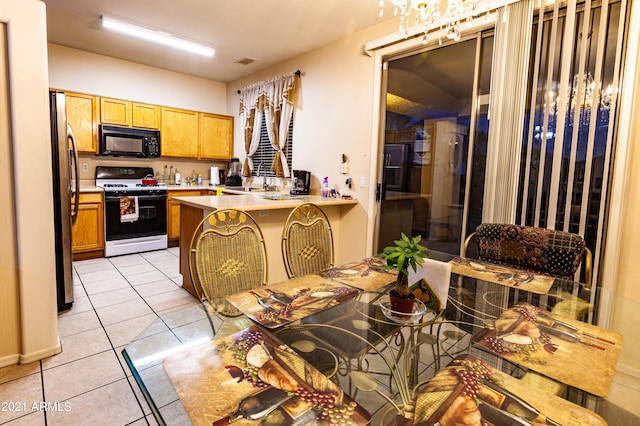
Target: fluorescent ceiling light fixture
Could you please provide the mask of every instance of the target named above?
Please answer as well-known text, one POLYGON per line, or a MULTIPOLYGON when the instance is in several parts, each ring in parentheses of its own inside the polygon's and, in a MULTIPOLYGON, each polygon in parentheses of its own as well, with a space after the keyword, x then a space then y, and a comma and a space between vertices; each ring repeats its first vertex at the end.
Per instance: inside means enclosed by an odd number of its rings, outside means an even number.
POLYGON ((209 57, 213 56, 215 52, 214 48, 176 37, 168 33, 153 29, 143 27, 103 15, 102 18, 102 24, 105 28, 131 36, 156 43, 209 57))

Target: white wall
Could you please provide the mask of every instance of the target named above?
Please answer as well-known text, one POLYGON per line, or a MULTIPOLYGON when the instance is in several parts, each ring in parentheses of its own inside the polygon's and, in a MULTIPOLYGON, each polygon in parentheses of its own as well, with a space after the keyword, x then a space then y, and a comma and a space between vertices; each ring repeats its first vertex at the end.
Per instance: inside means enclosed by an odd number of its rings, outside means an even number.
MULTIPOLYGON (((0 323, 0 366, 31 362, 60 352, 57 323, 56 285, 52 182, 51 166, 49 111, 47 75, 46 24, 44 3, 31 0, 3 0, 0 4, 0 22, 6 23, 8 90, 3 96, 8 104, 8 120, 1 120, 11 124, 9 147, 2 151, 11 153, 9 182, 3 182, 11 200, 9 217, 3 217, 2 224, 13 227, 10 232, 3 232, 14 240, 3 240, 0 252, 0 297, 3 308, 18 313, 19 323, 0 323), (16 346, 13 338, 7 339, 8 335, 15 336, 14 330, 18 330, 19 340, 16 346)), ((0 214, 8 214, 5 205, 0 214)), ((15 316, 8 321, 16 322, 15 316)))
POLYGON ((226 84, 214 81, 164 70, 49 43, 48 47, 49 57, 49 81, 50 87, 58 89, 96 95, 193 110, 221 114, 226 114, 226 84))
MULTIPOLYGON (((637 324, 636 317, 640 311, 640 287, 638 283, 637 255, 640 248, 640 223, 637 219, 640 208, 640 171, 635 166, 640 160, 640 149, 638 149, 638 137, 640 131, 640 80, 636 71, 626 82, 626 91, 630 96, 623 94, 622 104, 630 111, 622 111, 621 124, 619 131, 618 153, 615 161, 617 174, 625 175, 622 185, 614 179, 614 190, 611 197, 612 206, 609 221, 610 239, 614 242, 608 246, 605 260, 606 264, 601 299, 601 306, 610 305, 610 317, 603 320, 608 320, 607 327, 614 329, 624 336, 624 341, 612 387, 607 399, 614 401, 640 417, 640 407, 637 403, 640 398, 640 329, 637 324), (607 273, 611 264, 615 265, 615 274, 607 273), (622 198, 618 199, 618 192, 622 198)), ((629 70, 636 70, 640 69, 640 57, 637 52, 640 40, 636 29, 640 27, 640 11, 635 7, 630 32, 635 35, 628 38, 630 52, 625 68, 629 70)))

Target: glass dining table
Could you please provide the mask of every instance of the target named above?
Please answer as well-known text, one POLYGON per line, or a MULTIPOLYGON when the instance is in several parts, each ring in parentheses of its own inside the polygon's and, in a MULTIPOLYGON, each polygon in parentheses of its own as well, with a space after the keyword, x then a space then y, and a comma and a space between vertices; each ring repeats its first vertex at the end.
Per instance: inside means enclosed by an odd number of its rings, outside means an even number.
MULTIPOLYGON (((413 290, 428 308, 423 314, 412 318, 390 315, 384 302, 389 288, 396 276, 381 269, 377 259, 372 258, 256 290, 255 294, 232 295, 228 300, 246 314, 233 318, 221 316, 207 303, 197 304, 161 315, 121 352, 158 424, 217 424, 246 400, 246 394, 266 395, 265 387, 283 388, 289 392, 271 397, 284 399, 272 404, 277 407, 262 412, 255 424, 311 424, 315 422, 343 424, 386 424, 397 415, 413 424, 412 416, 442 416, 441 412, 425 413, 421 401, 431 401, 430 384, 439 380, 443 370, 459 372, 461 366, 480 365, 520 392, 531 393, 519 379, 528 371, 576 354, 587 359, 607 353, 607 369, 614 368, 622 341, 615 335, 574 318, 583 319, 591 310, 589 290, 579 283, 459 258, 448 254, 430 251, 430 259, 452 264, 445 309, 429 303, 435 295, 424 289, 425 282, 417 283, 413 290), (524 344, 515 340, 513 311, 517 307, 516 316, 525 311, 539 316, 552 329, 524 344), (528 351, 544 348, 537 354, 504 351, 519 344, 528 351), (293 377, 300 387, 287 388, 284 377, 293 377), (334 420, 339 408, 343 409, 343 423, 334 420), (265 365, 276 365, 273 376, 266 373, 265 365), (259 304, 259 292, 272 305, 259 304), (577 341, 566 340, 567 335, 577 336, 577 341), (495 342, 506 338, 498 350, 495 342), (556 326, 565 334, 553 334, 556 326), (547 352, 553 357, 540 361, 547 352), (591 342, 593 347, 575 342, 591 342)), ((545 394, 528 403, 551 404, 570 412, 578 410, 585 420, 582 424, 603 424, 599 416, 572 403, 586 405, 606 393, 606 389, 580 389, 580 382, 560 376, 574 393, 564 395, 573 402, 545 394)), ((465 387, 453 386, 447 396, 460 398, 465 387)), ((513 395, 505 390, 501 395, 513 395)))

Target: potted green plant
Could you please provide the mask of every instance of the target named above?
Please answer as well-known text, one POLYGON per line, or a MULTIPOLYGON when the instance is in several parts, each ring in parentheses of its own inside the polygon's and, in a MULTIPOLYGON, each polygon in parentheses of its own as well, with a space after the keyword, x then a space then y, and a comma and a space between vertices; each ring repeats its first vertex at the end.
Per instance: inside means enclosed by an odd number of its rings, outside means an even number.
POLYGON ((424 264, 424 259, 427 255, 427 248, 419 244, 421 240, 421 235, 410 238, 405 234, 401 232, 401 239, 393 241, 396 245, 385 247, 379 256, 385 260, 387 264, 385 268, 389 270, 393 269, 397 270, 397 278, 394 288, 389 292, 391 307, 392 310, 400 312, 408 313, 412 312, 414 298, 410 291, 408 281, 408 268, 410 267, 416 272, 418 266, 424 264))

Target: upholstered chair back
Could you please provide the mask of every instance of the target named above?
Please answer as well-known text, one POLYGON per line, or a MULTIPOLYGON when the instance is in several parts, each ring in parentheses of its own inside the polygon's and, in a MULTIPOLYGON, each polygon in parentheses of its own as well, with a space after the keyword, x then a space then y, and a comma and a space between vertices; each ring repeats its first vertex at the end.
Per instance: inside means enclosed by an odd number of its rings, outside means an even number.
POLYGON ((586 245, 584 239, 579 235, 567 232, 535 227, 507 224, 484 223, 478 226, 476 230, 476 235, 480 259, 491 262, 511 264, 520 268, 535 271, 568 279, 573 279, 575 273, 578 269, 584 257, 586 245))

